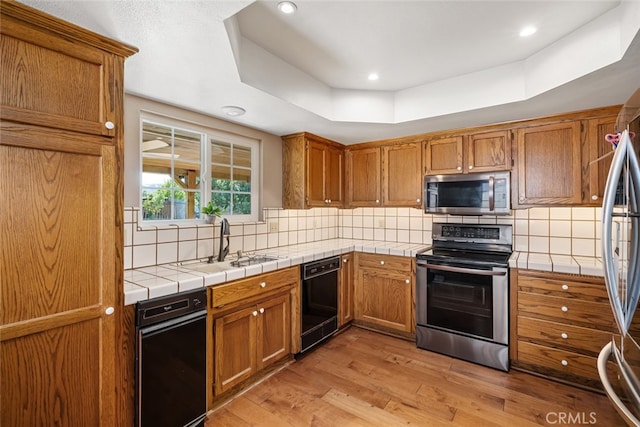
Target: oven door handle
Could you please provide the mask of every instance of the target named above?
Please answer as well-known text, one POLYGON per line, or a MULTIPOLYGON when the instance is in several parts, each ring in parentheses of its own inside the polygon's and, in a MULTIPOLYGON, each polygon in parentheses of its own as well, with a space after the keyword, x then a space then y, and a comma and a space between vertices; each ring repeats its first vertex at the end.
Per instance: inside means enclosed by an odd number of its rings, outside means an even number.
POLYGON ((505 276, 507 273, 507 271, 480 270, 479 269, 467 268, 426 263, 427 264, 419 264, 430 269, 437 270, 465 273, 478 275, 485 276, 505 276))

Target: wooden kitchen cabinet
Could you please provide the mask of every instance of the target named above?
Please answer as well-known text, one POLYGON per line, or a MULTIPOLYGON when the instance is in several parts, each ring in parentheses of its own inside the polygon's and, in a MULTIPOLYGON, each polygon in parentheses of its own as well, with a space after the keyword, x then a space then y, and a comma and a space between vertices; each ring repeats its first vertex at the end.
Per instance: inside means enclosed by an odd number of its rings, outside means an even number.
POLYGON ((510 131, 501 130, 497 131, 478 132, 466 135, 461 135, 429 140, 425 142, 424 155, 425 175, 453 174, 507 170, 511 170, 511 146, 512 140, 510 131))
POLYGON ((417 142, 362 148, 346 149, 347 207, 399 207, 404 206, 421 207, 422 179, 422 142, 417 142))
POLYGON ((289 316, 290 298, 288 292, 219 317, 215 318, 213 335, 215 352, 214 357, 214 391, 216 395, 224 393, 236 385, 252 377, 258 372, 290 354, 289 338, 291 329, 289 316))
POLYGON ((370 148, 346 149, 346 179, 347 207, 376 207, 381 206, 382 195, 381 194, 381 152, 379 147, 368 147, 370 148))
POLYGON ((415 336, 414 293, 413 295, 415 271, 413 259, 408 257, 363 253, 356 253, 356 277, 354 289, 354 322, 360 325, 408 338, 415 336))
POLYGON ((597 356, 602 347, 610 341, 616 328, 608 301, 607 292, 602 278, 524 270, 512 270, 512 281, 516 284, 511 289, 512 318, 511 357, 513 367, 583 385, 596 388, 600 385, 597 369, 597 356))
POLYGON ((342 327, 350 323, 354 317, 353 311, 354 307, 354 256, 352 252, 341 256, 341 267, 338 285, 339 289, 338 294, 338 326, 342 327))
POLYGON ((209 291, 209 326, 212 337, 208 344, 209 364, 212 368, 208 374, 208 382, 212 385, 208 399, 210 409, 221 395, 257 377, 269 367, 299 351, 300 342, 299 297, 300 276, 298 267, 292 267, 211 287, 209 291))
POLYGON ((340 144, 309 133, 299 133, 282 137, 283 145, 283 209, 304 209, 313 207, 344 206, 344 147, 340 144))
POLYGON ((125 335, 121 325, 124 307, 123 286, 123 79, 125 58, 135 53, 136 49, 88 31, 18 3, 2 1, 0 35, 0 192, 2 196, 0 254, 0 405, 0 426, 51 425, 81 425, 108 426, 133 424, 132 391, 125 374, 133 368, 133 359, 121 357, 124 345, 119 339, 125 335))
POLYGON ((583 170, 587 172, 583 179, 583 192, 588 195, 583 202, 595 206, 602 206, 602 199, 614 151, 613 145, 605 140, 605 135, 615 133, 615 128, 617 116, 612 116, 587 120, 586 123, 586 141, 583 147, 583 170))
POLYGON ((578 205, 582 203, 581 121, 577 120, 565 122, 521 128, 517 130, 517 181, 514 186, 512 175, 513 207, 532 205, 578 205))

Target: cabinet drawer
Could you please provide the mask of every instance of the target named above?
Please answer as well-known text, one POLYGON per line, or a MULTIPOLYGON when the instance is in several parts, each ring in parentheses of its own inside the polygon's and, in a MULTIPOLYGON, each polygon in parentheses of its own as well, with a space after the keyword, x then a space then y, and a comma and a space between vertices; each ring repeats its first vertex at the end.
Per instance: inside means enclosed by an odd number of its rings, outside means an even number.
POLYGON ((267 293, 290 285, 295 284, 299 281, 299 267, 298 266, 270 273, 239 280, 225 284, 216 286, 210 288, 210 307, 214 308, 241 301, 245 299, 267 293))
POLYGON ((517 328, 518 338, 521 340, 526 340, 535 342, 539 344, 557 348, 562 348, 575 351, 579 353, 588 354, 596 357, 604 345, 612 340, 612 333, 599 330, 586 328, 582 327, 520 316, 518 319, 517 328))
POLYGON ((599 380, 597 368, 597 358, 583 355, 569 351, 538 345, 523 341, 518 341, 518 361, 531 365, 549 369, 567 376, 576 376, 593 380, 599 380))
POLYGON ((408 257, 384 255, 378 254, 358 253, 357 256, 358 267, 383 269, 397 272, 401 274, 405 272, 410 274, 412 263, 412 258, 408 257))
POLYGON ((568 298, 577 298, 585 300, 604 303, 608 303, 608 297, 605 285, 603 279, 587 278, 583 281, 572 278, 565 279, 561 276, 554 275, 554 279, 542 276, 537 276, 529 275, 520 271, 518 275, 518 291, 568 298))
POLYGON ((549 320, 556 320, 562 323, 580 324, 587 327, 591 327, 608 331, 614 331, 614 323, 613 318, 609 304, 579 300, 575 298, 565 298, 522 292, 518 292, 518 313, 534 318, 546 318, 549 320))

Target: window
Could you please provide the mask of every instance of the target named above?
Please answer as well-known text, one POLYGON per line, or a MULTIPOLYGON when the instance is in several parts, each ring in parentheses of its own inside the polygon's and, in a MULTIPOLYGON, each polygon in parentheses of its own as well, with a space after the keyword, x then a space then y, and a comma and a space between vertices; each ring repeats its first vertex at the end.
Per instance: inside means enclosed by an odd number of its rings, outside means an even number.
POLYGON ((237 221, 257 221, 258 203, 258 144, 256 140, 188 124, 173 123, 164 118, 157 119, 145 116, 142 121, 141 144, 141 205, 144 220, 187 220, 202 219, 201 208, 211 200, 222 209, 224 217, 237 221))

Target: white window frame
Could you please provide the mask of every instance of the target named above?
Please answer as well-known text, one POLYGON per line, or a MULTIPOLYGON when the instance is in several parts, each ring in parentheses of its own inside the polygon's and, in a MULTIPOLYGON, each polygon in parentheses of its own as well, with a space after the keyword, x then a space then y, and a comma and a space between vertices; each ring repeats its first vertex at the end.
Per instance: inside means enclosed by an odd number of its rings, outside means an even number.
MULTIPOLYGON (((141 111, 139 123, 139 138, 138 142, 140 159, 139 164, 140 181, 139 186, 139 204, 142 209, 142 184, 143 162, 142 145, 143 127, 144 121, 164 126, 176 128, 187 131, 204 134, 201 144, 200 197, 201 206, 208 204, 211 199, 211 140, 217 141, 234 145, 238 145, 251 148, 251 215, 233 215, 223 214, 223 217, 233 223, 252 222, 257 222, 259 218, 260 194, 260 160, 261 140, 213 128, 200 124, 146 111, 141 111)), ((193 223, 198 224, 206 222, 204 218, 196 219, 148 220, 140 221, 146 225, 153 225, 186 224, 193 223)))

